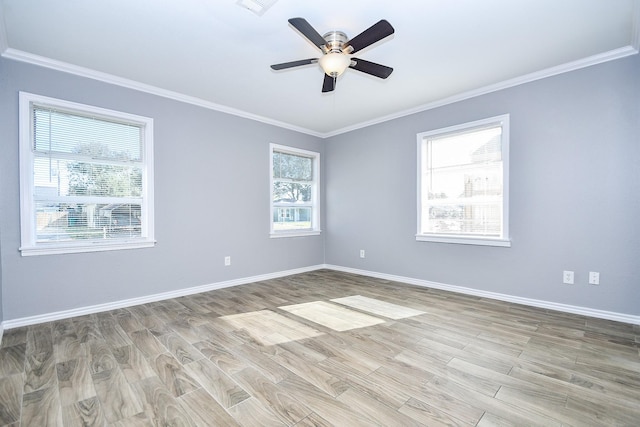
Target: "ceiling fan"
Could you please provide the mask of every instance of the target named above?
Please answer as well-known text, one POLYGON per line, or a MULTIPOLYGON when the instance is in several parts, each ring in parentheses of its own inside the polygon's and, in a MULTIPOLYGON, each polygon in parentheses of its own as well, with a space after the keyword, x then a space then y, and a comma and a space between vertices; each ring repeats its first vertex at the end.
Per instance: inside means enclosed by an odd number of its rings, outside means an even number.
POLYGON ((349 40, 346 34, 340 31, 331 31, 322 36, 303 18, 290 18, 288 22, 304 36, 322 51, 323 56, 319 58, 312 58, 271 65, 272 70, 280 70, 317 63, 321 66, 325 73, 322 92, 332 92, 335 88, 336 80, 348 67, 380 78, 385 79, 392 73, 393 68, 349 56, 389 36, 394 33, 394 29, 388 21, 381 20, 353 38, 349 40))

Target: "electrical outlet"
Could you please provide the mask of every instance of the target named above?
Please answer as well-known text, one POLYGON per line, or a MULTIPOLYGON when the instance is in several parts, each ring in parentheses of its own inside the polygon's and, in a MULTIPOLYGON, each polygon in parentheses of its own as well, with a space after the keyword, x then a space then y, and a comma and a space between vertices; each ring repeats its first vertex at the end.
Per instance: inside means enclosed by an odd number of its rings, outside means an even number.
POLYGON ((563 283, 566 284, 574 284, 574 272, 572 271, 563 271, 563 283))
POLYGON ((365 251, 366 250, 362 249, 360 251, 360 258, 365 258, 365 251))
POLYGON ((589 272, 589 284, 594 285, 599 285, 599 272, 589 272))
POLYGON ((230 266, 231 264, 231 257, 229 256, 225 256, 224 261, 224 265, 226 266, 230 266))

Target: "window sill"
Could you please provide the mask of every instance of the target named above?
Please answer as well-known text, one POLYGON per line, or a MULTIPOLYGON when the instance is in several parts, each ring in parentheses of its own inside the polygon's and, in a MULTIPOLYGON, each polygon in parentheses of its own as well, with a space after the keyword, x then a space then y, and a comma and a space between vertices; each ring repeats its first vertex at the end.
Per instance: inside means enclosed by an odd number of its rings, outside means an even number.
POLYGON ((305 230, 307 231, 299 230, 301 231, 279 232, 270 232, 270 238, 283 238, 296 237, 313 236, 322 234, 320 230, 305 230))
POLYGON ((67 254, 106 251, 136 249, 154 247, 156 242, 153 240, 142 240, 140 241, 109 243, 101 243, 97 242, 92 244, 74 245, 45 245, 26 247, 22 247, 19 249, 22 256, 33 256, 46 255, 67 254))
POLYGON ((489 246, 506 247, 511 247, 511 241, 504 239, 479 238, 467 237, 440 236, 434 235, 421 235, 416 235, 416 240, 419 241, 454 244, 489 246))

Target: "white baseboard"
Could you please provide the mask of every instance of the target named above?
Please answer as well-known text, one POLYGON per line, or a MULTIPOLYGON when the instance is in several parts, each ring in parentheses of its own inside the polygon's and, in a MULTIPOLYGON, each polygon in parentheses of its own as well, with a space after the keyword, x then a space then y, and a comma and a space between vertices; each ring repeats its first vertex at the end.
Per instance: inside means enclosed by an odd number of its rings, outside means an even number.
POLYGON ((601 310, 596 309, 527 298, 452 285, 407 277, 369 271, 333 265, 325 265, 325 268, 350 273, 409 284, 424 287, 437 289, 475 296, 547 309, 557 311, 610 320, 626 323, 640 325, 640 316, 601 310))
POLYGON ((424 280, 328 264, 312 266, 249 277, 237 279, 162 293, 97 305, 4 321, 0 323, 0 343, 5 329, 9 329, 79 316, 122 308, 184 296, 240 285, 298 274, 323 269, 327 269, 403 283, 492 299, 552 310, 640 325, 640 316, 606 311, 589 308, 520 297, 424 280))
POLYGON ((140 297, 73 309, 39 315, 4 321, 2 326, 7 329, 31 325, 63 319, 106 311, 174 298, 240 285, 298 274, 317 270, 326 267, 323 265, 312 266, 249 277, 220 282, 194 287, 140 297))

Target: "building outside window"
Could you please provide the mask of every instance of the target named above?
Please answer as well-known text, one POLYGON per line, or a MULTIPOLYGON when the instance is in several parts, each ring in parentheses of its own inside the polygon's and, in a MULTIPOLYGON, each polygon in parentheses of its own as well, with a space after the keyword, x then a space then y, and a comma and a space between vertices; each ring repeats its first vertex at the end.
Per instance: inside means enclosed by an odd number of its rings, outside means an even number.
POLYGON ((509 116, 505 115, 418 134, 418 225, 417 240, 451 243, 510 246, 508 227, 508 182, 509 116))
POLYGON ((20 96, 21 243, 21 255, 34 255, 136 248, 153 246, 153 119, 35 95, 22 92, 20 96))
POLYGON ((271 172, 271 237, 287 237, 320 234, 319 181, 320 153, 274 144, 270 144, 271 172))

